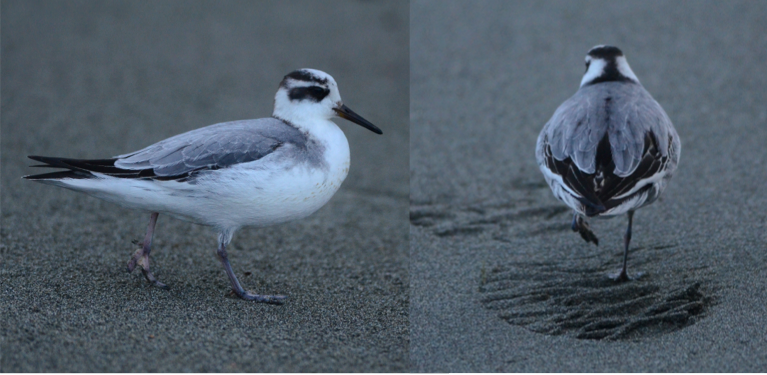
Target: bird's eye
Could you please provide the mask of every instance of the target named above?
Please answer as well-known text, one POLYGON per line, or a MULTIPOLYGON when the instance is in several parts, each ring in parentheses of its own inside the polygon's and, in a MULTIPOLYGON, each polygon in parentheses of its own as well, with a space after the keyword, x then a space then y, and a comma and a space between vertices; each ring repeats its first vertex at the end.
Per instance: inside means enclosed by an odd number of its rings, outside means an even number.
POLYGON ((325 89, 318 86, 312 86, 308 88, 309 92, 314 96, 320 96, 324 94, 325 93, 325 89))
POLYGON ((289 90, 289 98, 292 100, 303 100, 307 99, 311 100, 315 102, 320 102, 329 94, 330 90, 326 88, 318 86, 310 86, 306 87, 296 87, 289 90))
POLYGON ((591 61, 587 61, 585 62, 586 70, 587 71, 588 71, 590 64, 591 61))

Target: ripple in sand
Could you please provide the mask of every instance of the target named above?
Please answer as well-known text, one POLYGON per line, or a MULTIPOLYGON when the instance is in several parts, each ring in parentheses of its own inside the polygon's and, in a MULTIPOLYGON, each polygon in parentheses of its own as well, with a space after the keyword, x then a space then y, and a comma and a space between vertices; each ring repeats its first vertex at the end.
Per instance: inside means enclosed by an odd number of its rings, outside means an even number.
POLYGON ((629 282, 617 283, 607 277, 607 271, 601 267, 574 269, 559 268, 555 265, 535 263, 519 263, 497 267, 483 275, 480 288, 482 295, 481 301, 486 308, 497 311, 499 317, 511 324, 522 326, 534 332, 551 335, 567 335, 580 339, 609 340, 635 339, 648 336, 656 336, 679 330, 693 324, 703 317, 714 300, 709 294, 710 285, 703 280, 675 279, 671 277, 658 280, 649 275, 629 282))

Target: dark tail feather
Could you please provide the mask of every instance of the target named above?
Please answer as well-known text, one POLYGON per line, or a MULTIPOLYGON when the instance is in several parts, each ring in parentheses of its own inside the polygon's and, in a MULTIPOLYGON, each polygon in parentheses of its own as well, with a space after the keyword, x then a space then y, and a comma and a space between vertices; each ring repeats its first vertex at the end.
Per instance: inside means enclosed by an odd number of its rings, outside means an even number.
POLYGON ((68 159, 51 157, 37 156, 30 155, 28 158, 41 162, 46 163, 45 165, 37 165, 34 167, 64 168, 71 169, 71 167, 64 162, 68 159))
POLYGON ((608 209, 602 204, 595 204, 584 198, 577 198, 579 202, 583 205, 584 212, 587 217, 592 217, 600 214, 606 211, 608 209))
POLYGON ((75 179, 80 179, 91 178, 94 176, 90 173, 73 170, 63 171, 55 172, 33 175, 23 176, 24 179, 33 180, 41 180, 64 179, 68 178, 75 179))
POLYGON ((43 167, 64 168, 89 172, 112 173, 127 172, 114 166, 114 164, 117 159, 74 159, 40 156, 28 156, 30 159, 46 163, 43 167))
POLYGON ((89 172, 100 172, 104 173, 111 172, 118 169, 114 165, 115 159, 104 159, 90 160, 72 159, 52 157, 30 155, 29 158, 46 164, 31 166, 34 167, 57 168, 63 168, 69 170, 42 174, 25 176, 23 178, 31 180, 44 180, 74 178, 90 178, 95 177, 89 172))
POLYGON ((99 173, 120 178, 151 178, 155 177, 154 173, 152 169, 137 170, 131 170, 121 169, 115 166, 116 159, 73 159, 53 157, 37 156, 28 156, 30 159, 45 163, 44 165, 35 165, 32 167, 63 168, 70 170, 40 175, 26 176, 23 178, 32 179, 71 178, 91 178, 95 176, 91 172, 99 173))

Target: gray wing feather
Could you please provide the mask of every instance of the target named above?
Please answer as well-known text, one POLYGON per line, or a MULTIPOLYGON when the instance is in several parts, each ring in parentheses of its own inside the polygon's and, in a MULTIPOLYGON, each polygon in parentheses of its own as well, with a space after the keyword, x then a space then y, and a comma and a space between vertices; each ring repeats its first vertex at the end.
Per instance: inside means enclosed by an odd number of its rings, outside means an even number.
POLYGON ((236 164, 258 160, 271 153, 284 144, 291 143, 300 145, 306 143, 306 136, 294 127, 274 118, 262 118, 264 119, 237 121, 217 124, 194 130, 174 136, 135 152, 118 156, 115 167, 132 170, 153 169, 156 176, 171 176, 182 175, 203 168, 222 168, 236 164))
POLYGON ((654 134, 662 156, 669 154, 669 139, 673 139, 676 155, 671 156, 675 163, 680 146, 676 132, 666 113, 640 84, 608 83, 583 87, 559 107, 544 128, 538 140, 539 149, 547 145, 551 147, 552 156, 559 160, 571 158, 579 169, 587 173, 594 173, 597 148, 606 131, 609 138, 616 175, 622 177, 630 176, 637 168, 643 156, 645 134, 650 131, 654 134))

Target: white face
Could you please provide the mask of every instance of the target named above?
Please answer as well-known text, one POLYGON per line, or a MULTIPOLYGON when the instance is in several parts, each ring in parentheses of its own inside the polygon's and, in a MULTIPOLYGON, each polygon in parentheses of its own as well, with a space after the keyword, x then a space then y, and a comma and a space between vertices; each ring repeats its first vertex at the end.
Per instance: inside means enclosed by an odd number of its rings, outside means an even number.
POLYGON ((275 97, 275 104, 273 116, 300 127, 310 126, 318 119, 328 120, 334 116, 338 116, 361 126, 378 134, 382 134, 381 130, 343 104, 335 80, 328 74, 318 70, 310 69, 301 69, 288 74, 282 81, 275 97))
POLYGON ((604 78, 610 78, 606 80, 615 80, 618 78, 627 78, 639 84, 639 80, 631 69, 626 59, 622 54, 618 56, 600 57, 595 57, 591 55, 592 51, 606 46, 597 46, 591 49, 584 60, 587 68, 580 85, 581 87, 597 79, 604 78), (618 77, 614 77, 617 73, 618 77))
POLYGON ((318 118, 329 119, 336 115, 334 108, 340 107, 342 103, 339 91, 336 82, 331 76, 324 72, 312 69, 302 69, 291 73, 283 79, 275 96, 274 116, 280 118, 288 120, 294 120, 318 118))

